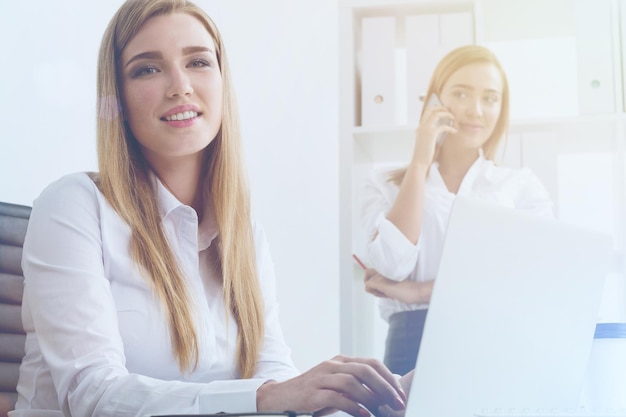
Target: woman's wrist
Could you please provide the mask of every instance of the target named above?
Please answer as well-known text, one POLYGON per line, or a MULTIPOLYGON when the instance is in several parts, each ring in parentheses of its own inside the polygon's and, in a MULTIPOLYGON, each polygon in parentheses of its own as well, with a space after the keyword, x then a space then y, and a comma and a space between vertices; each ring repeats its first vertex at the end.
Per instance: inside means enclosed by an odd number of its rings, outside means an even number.
POLYGON ((394 293, 396 296, 395 298, 406 304, 422 304, 429 303, 430 301, 432 290, 432 282, 417 282, 406 279, 397 283, 394 293))
POLYGON ((426 282, 418 282, 417 285, 418 289, 417 290, 418 298, 417 303, 421 304, 425 304, 430 302, 431 297, 432 293, 433 281, 428 281, 426 282))
POLYGON ((277 407, 272 401, 273 396, 272 393, 277 384, 277 382, 273 380, 268 380, 257 389, 256 396, 257 411, 260 412, 272 411, 276 411, 277 407))
POLYGON ((413 174, 426 174, 430 168, 431 162, 422 161, 416 160, 412 160, 409 164, 407 168, 407 171, 412 173, 413 174))

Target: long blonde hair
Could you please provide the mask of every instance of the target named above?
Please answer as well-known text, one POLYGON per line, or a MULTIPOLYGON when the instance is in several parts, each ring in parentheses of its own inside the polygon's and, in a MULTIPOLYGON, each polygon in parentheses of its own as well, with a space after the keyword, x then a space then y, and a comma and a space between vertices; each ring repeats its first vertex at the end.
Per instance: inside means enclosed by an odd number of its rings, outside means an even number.
POLYGON ((223 43, 217 27, 203 10, 187 0, 127 0, 115 14, 104 34, 99 53, 97 90, 98 98, 97 140, 101 190, 111 205, 128 224, 132 232, 131 247, 133 259, 145 272, 168 315, 172 344, 182 373, 191 371, 197 367, 199 355, 198 333, 194 319, 191 298, 185 277, 169 245, 162 226, 150 168, 130 130, 121 118, 119 60, 126 46, 149 19, 155 16, 181 12, 194 16, 203 24, 214 40, 223 83, 223 116, 220 131, 205 152, 205 161, 202 181, 206 184, 205 196, 210 196, 211 200, 205 203, 213 208, 219 232, 218 252, 222 274, 224 302, 238 327, 237 342, 238 367, 241 378, 250 378, 254 373, 264 334, 264 308, 258 281, 254 241, 250 215, 250 199, 242 152, 237 106, 223 43))
MULTIPOLYGON (((459 69, 468 65, 480 63, 485 63, 494 65, 498 70, 502 79, 503 87, 501 102, 501 108, 499 118, 491 135, 483 146, 483 154, 486 159, 491 160, 495 158, 499 145, 505 137, 509 124, 509 108, 510 110, 509 97, 510 93, 506 74, 500 62, 492 51, 482 46, 476 45, 465 45, 451 51, 440 60, 432 75, 424 102, 427 103, 431 96, 434 94, 440 95, 445 84, 452 75, 459 69)), ((405 168, 391 171, 390 180, 396 184, 400 184, 406 172, 405 168)), ((423 117, 426 107, 424 105, 420 118, 423 117)))

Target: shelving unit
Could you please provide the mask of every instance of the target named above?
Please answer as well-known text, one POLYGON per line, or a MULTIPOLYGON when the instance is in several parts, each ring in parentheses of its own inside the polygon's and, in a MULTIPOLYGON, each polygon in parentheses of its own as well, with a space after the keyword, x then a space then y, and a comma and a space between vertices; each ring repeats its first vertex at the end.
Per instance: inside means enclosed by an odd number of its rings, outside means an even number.
MULTIPOLYGON (((615 280, 623 292, 616 299, 626 320, 626 288, 624 284, 626 233, 626 119, 623 88, 625 76, 622 57, 626 51, 626 0, 454 0, 450 1, 418 0, 339 0, 340 65, 339 130, 340 183, 341 321, 343 353, 382 358, 386 325, 379 317, 374 297, 363 291, 362 272, 351 259, 352 252, 361 255, 364 242, 360 225, 360 193, 365 177, 374 166, 405 164, 411 152, 417 123, 413 116, 421 111, 418 86, 424 90, 433 67, 446 50, 427 46, 419 57, 428 70, 408 72, 407 68, 415 69, 414 38, 407 39, 407 34, 432 33, 414 27, 409 30, 406 22, 424 22, 426 28, 436 20, 432 16, 465 16, 469 16, 473 31, 468 42, 488 46, 500 58, 509 78, 512 96, 511 122, 505 154, 500 156, 500 164, 516 167, 528 166, 537 173, 554 197, 556 210, 569 220, 612 233, 615 239, 615 280), (394 80, 380 83, 387 92, 374 95, 363 83, 372 78, 367 76, 369 58, 363 52, 363 20, 379 18, 394 18, 395 26, 387 22, 380 27, 395 27, 395 52, 386 54, 391 68, 382 69, 394 80), (363 111, 364 106, 372 106, 377 95, 382 96, 382 103, 394 102, 394 120, 368 122, 369 113, 363 111), (568 176, 576 179, 577 185, 594 194, 588 201, 574 202, 577 197, 568 176), (599 203, 598 221, 593 220, 593 198, 599 203), (576 163, 588 165, 590 171, 585 184, 585 166, 576 171, 576 163), (417 82, 410 81, 412 73, 423 78, 417 82)), ((443 34, 440 28, 433 37, 461 40, 449 26, 443 34)), ((459 30, 466 32, 467 24, 459 24, 459 30)), ((365 34, 370 40, 377 37, 365 34)))

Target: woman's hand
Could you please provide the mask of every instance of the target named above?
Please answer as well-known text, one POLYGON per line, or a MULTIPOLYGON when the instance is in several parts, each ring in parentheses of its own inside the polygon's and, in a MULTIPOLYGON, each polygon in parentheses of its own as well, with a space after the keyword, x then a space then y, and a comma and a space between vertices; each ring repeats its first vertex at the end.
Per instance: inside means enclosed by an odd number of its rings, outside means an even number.
POLYGON ((390 298, 387 294, 389 287, 387 284, 387 281, 391 281, 378 273, 375 269, 371 268, 367 268, 365 272, 364 279, 365 288, 366 292, 370 293, 377 297, 382 298, 390 298))
MULTIPOLYGON (((388 405, 384 405, 375 413, 377 417, 401 417, 405 416, 405 410, 393 410, 388 405)), ((399 380, 407 396, 410 395, 410 391, 413 378, 414 370, 411 371, 399 378, 399 380)))
POLYGON ((371 359, 352 358, 340 355, 318 365, 301 375, 281 383, 273 382, 264 383, 257 391, 257 411, 280 411, 291 410, 299 412, 310 412, 320 416, 340 410, 356 417, 367 417, 371 415, 369 410, 376 415, 381 408, 403 412, 407 398, 400 381, 379 361, 371 359))
POLYGON ((457 129, 454 126, 455 117, 445 106, 435 106, 427 108, 424 112, 419 125, 416 131, 416 140, 414 148, 413 163, 421 165, 428 166, 432 163, 436 148, 436 140, 439 135, 443 133, 456 133, 457 129))
POLYGON ((389 298, 397 300, 407 304, 420 304, 429 302, 432 294, 432 290, 434 281, 420 282, 411 281, 407 279, 400 281, 394 281, 383 276, 372 268, 368 268, 365 273, 364 281, 365 287, 365 291, 381 298, 389 298))

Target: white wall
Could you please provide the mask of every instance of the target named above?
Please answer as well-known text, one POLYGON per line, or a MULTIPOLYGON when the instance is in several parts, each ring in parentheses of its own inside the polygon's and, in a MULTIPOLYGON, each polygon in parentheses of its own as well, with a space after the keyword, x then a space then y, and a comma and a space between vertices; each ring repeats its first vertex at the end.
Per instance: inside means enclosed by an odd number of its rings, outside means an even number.
MULTIPOLYGON (((303 370, 339 352, 338 165, 337 120, 337 0, 197 0, 199 4, 214 18, 225 40, 239 101, 245 149, 256 217, 265 227, 274 257, 283 328, 297 366, 303 370)), ((97 169, 95 146, 95 82, 97 53, 101 36, 108 21, 122 1, 37 0, 29 2, 3 2, 0 17, 0 57, 0 111, 3 127, 0 133, 0 200, 29 205, 46 185, 65 173, 97 169)))

